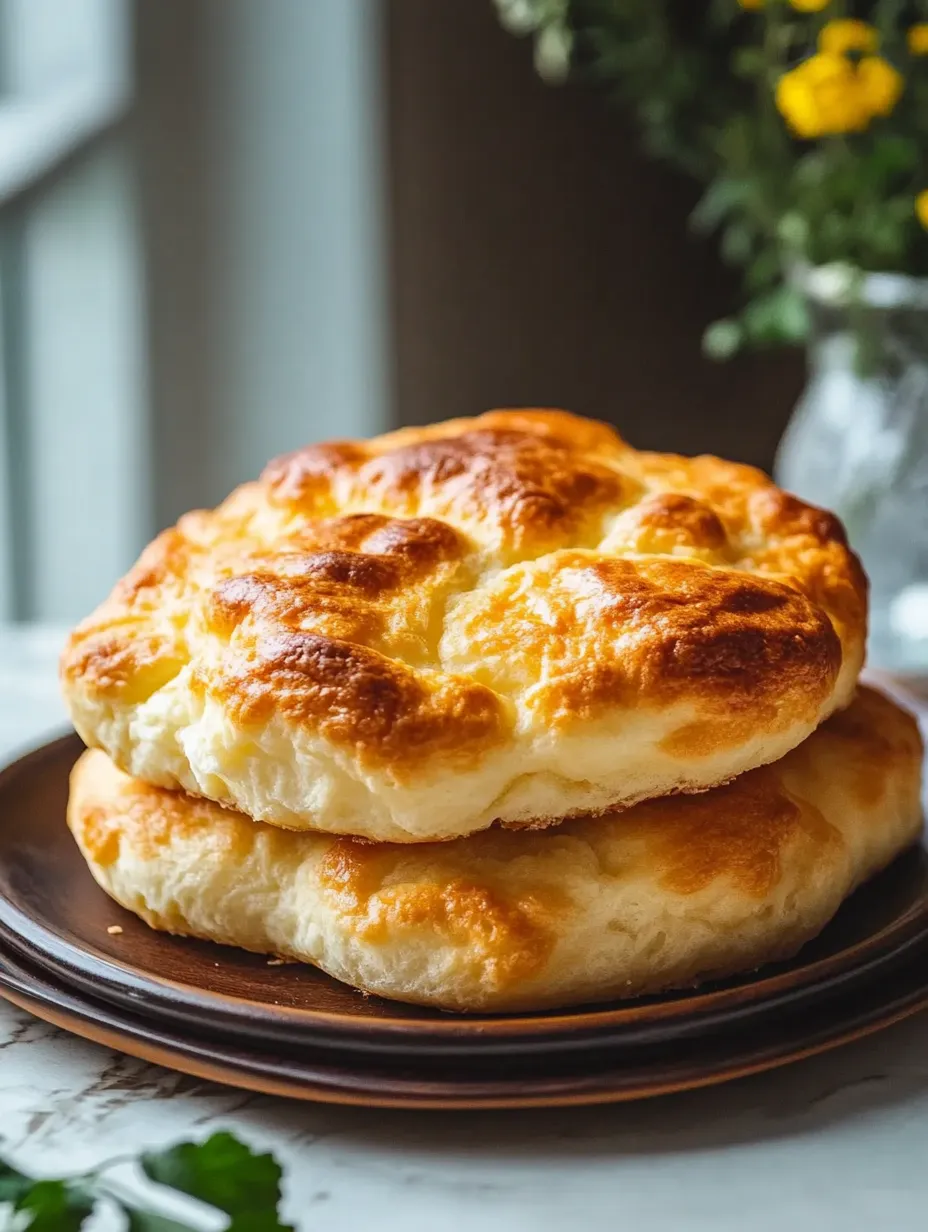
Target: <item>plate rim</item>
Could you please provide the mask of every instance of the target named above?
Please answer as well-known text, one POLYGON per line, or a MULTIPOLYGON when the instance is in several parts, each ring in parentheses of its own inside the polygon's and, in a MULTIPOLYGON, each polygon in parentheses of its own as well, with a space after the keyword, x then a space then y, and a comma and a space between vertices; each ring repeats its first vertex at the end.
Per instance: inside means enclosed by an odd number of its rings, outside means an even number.
MULTIPOLYGON (((603 1088, 603 1082, 618 1081, 618 1071, 600 1066, 535 1080, 535 1090, 525 1093, 533 1079, 522 1074, 513 1080, 511 1092, 497 1079, 494 1091, 479 1093, 479 1084, 457 1084, 448 1079, 432 1083, 434 1094, 422 1091, 423 1082, 406 1079, 406 1091, 401 1090, 404 1075, 394 1076, 393 1094, 371 1088, 371 1082, 384 1085, 384 1071, 365 1075, 356 1068, 344 1071, 352 1080, 346 1085, 319 1075, 295 1076, 295 1065, 311 1068, 305 1058, 287 1058, 291 1076, 274 1071, 275 1057, 239 1049, 238 1059, 210 1041, 171 1038, 132 1015, 96 1003, 21 967, 11 973, 9 957, 0 945, 0 996, 35 1016, 70 1033, 144 1061, 224 1085, 297 1100, 348 1106, 436 1111, 584 1106, 629 1102, 708 1087, 771 1070, 827 1052, 877 1032, 928 1008, 928 971, 923 961, 913 960, 906 969, 908 980, 886 1005, 885 987, 875 980, 870 989, 871 1003, 862 1009, 857 998, 849 1015, 814 1030, 810 1039, 769 1044, 751 1059, 712 1063, 690 1074, 648 1082, 640 1078, 624 1085, 603 1088)), ((802 1031, 797 1015, 792 1028, 802 1031)))
MULTIPOLYGON (((450 1014, 425 1020, 399 1017, 363 1018, 321 1009, 276 1006, 141 972, 97 950, 70 942, 0 895, 0 938, 30 961, 53 971, 68 984, 80 983, 92 996, 131 1007, 139 997, 154 998, 167 1014, 209 1015, 228 1024, 229 1031, 252 1027, 248 1034, 276 1038, 301 1036, 305 1042, 337 1041, 335 1046, 364 1051, 390 1048, 407 1051, 419 1045, 452 1051, 491 1045, 497 1051, 551 1048, 553 1041, 562 1040, 564 1050, 585 1045, 593 1037, 610 1036, 633 1046, 633 1036, 649 1031, 651 1041, 685 1037, 716 1026, 720 1017, 734 1026, 806 995, 812 1002, 899 960, 928 935, 928 896, 890 924, 832 955, 759 980, 746 979, 728 987, 641 1004, 637 1000, 603 1008, 576 1008, 504 1015, 450 1014), (884 938, 901 932, 897 945, 885 948, 884 938), (38 933, 48 938, 44 946, 26 937, 38 933), (740 999, 749 985, 756 992, 747 1003, 740 999), (13 920, 23 921, 25 927, 15 928, 13 920)), ((0 800, 13 781, 73 753, 68 770, 85 745, 73 729, 44 742, 0 769, 0 800)))
MULTIPOLYGON (((427 1046, 430 1055, 473 1056, 478 1050, 484 1055, 566 1055, 594 1045, 608 1044, 630 1050, 687 1041, 710 1032, 741 1029, 775 1013, 792 1009, 797 1002, 810 1009, 904 963, 912 951, 928 945, 928 933, 923 929, 906 936, 891 952, 875 954, 862 963, 839 970, 823 981, 783 989, 780 993, 698 1013, 668 1014, 659 1020, 614 1024, 611 1011, 585 1013, 580 1008, 574 1014, 538 1019, 540 1029, 528 1035, 485 1035, 487 1020, 453 1020, 459 1031, 452 1038, 429 1035, 431 1023, 410 1019, 407 1031, 378 1034, 379 1020, 328 1014, 333 1023, 328 1030, 307 1030, 303 1015, 314 1011, 295 1011, 295 1023, 281 1022, 262 1005, 237 998, 252 1011, 235 1016, 209 1003, 198 1005, 193 997, 187 1005, 168 996, 154 996, 142 979, 133 988, 124 983, 109 984, 88 972, 34 951, 0 922, 0 943, 71 989, 91 998, 156 1021, 192 1026, 205 1022, 219 1034, 262 1043, 306 1044, 336 1050, 406 1056, 427 1046), (350 1022, 354 1031, 343 1029, 350 1022)), ((682 1007, 699 998, 683 998, 673 1004, 682 1007)))

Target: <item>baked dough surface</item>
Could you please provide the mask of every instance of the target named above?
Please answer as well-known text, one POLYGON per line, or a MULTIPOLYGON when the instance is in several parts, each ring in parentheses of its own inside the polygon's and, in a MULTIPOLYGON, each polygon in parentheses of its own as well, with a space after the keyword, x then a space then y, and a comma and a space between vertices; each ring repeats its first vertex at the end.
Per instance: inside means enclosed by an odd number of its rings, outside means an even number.
POLYGON ((866 581, 836 518, 788 496, 757 470, 708 457, 690 459, 635 451, 606 426, 557 411, 501 411, 376 438, 311 446, 275 462, 213 511, 194 511, 156 539, 106 602, 74 631, 61 663, 65 694, 78 732, 131 775, 218 801, 275 825, 406 842, 458 837, 501 822, 530 828, 671 793, 703 790, 782 756, 853 695, 866 635, 866 581))
POLYGON ((914 719, 880 694, 864 688, 850 708, 836 715, 783 760, 705 793, 650 801, 620 814, 577 820, 540 832, 494 829, 450 842, 423 844, 368 844, 341 837, 283 831, 209 803, 125 777, 99 750, 86 753, 73 769, 69 824, 97 881, 109 894, 154 927, 314 963, 341 981, 387 997, 460 1010, 508 1010, 542 1008, 653 992, 743 971, 792 954, 825 925, 851 890, 886 864, 920 834, 921 742, 914 719))

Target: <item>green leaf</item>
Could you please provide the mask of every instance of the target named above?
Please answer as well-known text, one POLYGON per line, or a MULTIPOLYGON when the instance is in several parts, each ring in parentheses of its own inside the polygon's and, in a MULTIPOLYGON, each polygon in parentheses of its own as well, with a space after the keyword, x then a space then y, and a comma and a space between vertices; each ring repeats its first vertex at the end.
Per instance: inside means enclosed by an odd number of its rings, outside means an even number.
POLYGON ((829 170, 829 161, 828 152, 824 152, 818 149, 813 149, 797 159, 793 172, 793 176, 798 187, 805 188, 817 189, 826 178, 829 170))
POLYGON ((4 1161, 0 1159, 0 1204, 17 1202, 35 1183, 33 1179, 18 1171, 4 1161))
MULTIPOLYGON (((166 1150, 146 1153, 139 1162, 149 1179, 190 1196, 231 1217, 225 1232, 295 1232, 292 1227, 281 1222, 278 1215, 282 1170, 272 1155, 256 1153, 229 1133, 219 1133, 202 1143, 185 1142, 166 1150)), ((151 1211, 100 1177, 107 1164, 80 1179, 36 1181, 0 1159, 0 1206, 14 1207, 17 1232, 78 1232, 93 1213, 96 1198, 115 1203, 126 1218, 126 1232, 198 1232, 198 1224, 151 1211)))
POLYGON ((742 206, 750 190, 750 185, 741 180, 723 176, 710 185, 690 215, 690 224, 696 231, 712 231, 732 212, 742 206))
POLYGON ((769 248, 759 253, 752 260, 745 273, 745 280, 748 290, 756 293, 768 287, 779 280, 782 276, 782 264, 780 253, 774 248, 769 248))
POLYGON ((141 1159, 142 1169, 151 1180, 192 1196, 232 1216, 234 1226, 261 1228, 279 1228, 276 1218, 280 1197, 281 1167, 271 1154, 258 1154, 228 1132, 218 1132, 202 1143, 186 1142, 160 1152, 146 1152, 141 1159), (262 1216, 275 1222, 234 1224, 246 1217, 252 1220, 262 1216))
POLYGON ((516 35, 523 35, 534 32, 545 21, 545 5, 537 0, 495 0, 499 18, 504 27, 516 35))
POLYGON ((807 220, 793 210, 783 215, 779 222, 778 229, 778 237, 784 246, 795 251, 804 251, 807 243, 809 230, 807 220))
POLYGON ((871 153, 864 163, 864 171, 867 176, 887 180, 900 175, 907 175, 917 167, 919 158, 918 143, 913 139, 902 135, 888 134, 875 139, 871 153))
POLYGON ((93 1200, 83 1188, 78 1185, 60 1180, 44 1180, 35 1182, 15 1203, 15 1211, 29 1216, 24 1226, 30 1232, 78 1232, 93 1210, 93 1200))
POLYGON ((736 49, 732 57, 732 68, 736 75, 747 79, 751 79, 760 75, 766 68, 766 58, 762 49, 758 47, 748 46, 736 49))
POLYGON ((753 250, 754 237, 751 228, 743 222, 732 222, 726 227, 722 236, 721 247, 721 255, 726 263, 732 265, 744 264, 749 261, 753 250))
POLYGON ((802 296, 789 285, 783 284, 767 294, 758 297, 747 306, 742 316, 745 332, 751 341, 764 345, 801 342, 806 338, 809 328, 808 309, 802 296))
POLYGON ((712 0, 708 14, 710 24, 722 29, 726 28, 739 18, 743 16, 744 12, 734 0, 712 0))
POLYGON ((276 1213, 246 1213, 232 1219, 225 1232, 296 1232, 293 1226, 280 1223, 276 1213))
POLYGON ((195 1226, 158 1214, 139 1208, 132 1207, 121 1201, 120 1203, 127 1217, 127 1232, 199 1232, 195 1226))
POLYGON ((542 30, 537 37, 534 57, 536 69, 542 79, 551 84, 564 81, 569 76, 572 47, 572 35, 567 26, 556 22, 542 30))
POLYGON ((725 360, 732 357, 739 349, 743 340, 743 332, 738 322, 729 318, 712 323, 705 331, 703 337, 703 349, 710 358, 717 360, 725 360))

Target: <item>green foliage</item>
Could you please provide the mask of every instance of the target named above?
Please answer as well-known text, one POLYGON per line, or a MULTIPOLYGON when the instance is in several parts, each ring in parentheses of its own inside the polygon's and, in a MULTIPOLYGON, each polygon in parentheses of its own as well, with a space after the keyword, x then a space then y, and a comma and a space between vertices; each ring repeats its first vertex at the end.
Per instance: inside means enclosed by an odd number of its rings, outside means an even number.
POLYGON ((60 1180, 41 1180, 33 1183, 13 1204, 14 1210, 26 1216, 25 1227, 32 1232, 77 1232, 92 1212, 94 1203, 84 1187, 77 1183, 60 1180))
MULTIPOLYGON (((294 1232, 279 1219, 282 1169, 272 1155, 257 1153, 229 1133, 220 1131, 201 1143, 184 1142, 164 1150, 145 1152, 138 1162, 153 1188, 159 1186, 189 1197, 229 1217, 227 1232, 294 1232)), ((128 1194, 108 1180, 108 1165, 78 1177, 57 1179, 36 1179, 0 1160, 0 1229, 8 1226, 33 1232, 79 1232, 101 1201, 119 1209, 127 1232, 195 1232, 203 1226, 198 1208, 193 1208, 190 1222, 159 1212, 147 1194, 128 1194)))
POLYGON ((191 1232, 190 1225, 160 1214, 128 1205, 124 1201, 121 1205, 127 1220, 126 1227, 128 1232, 191 1232))
POLYGON ((0 1159, 0 1204, 14 1204, 27 1193, 34 1183, 31 1178, 20 1172, 4 1161, 0 1159))
POLYGON ((914 200, 928 185, 928 56, 911 55, 905 37, 910 24, 928 19, 926 0, 875 0, 855 4, 850 11, 877 27, 880 54, 904 76, 904 91, 889 115, 874 115, 865 130, 836 133, 811 140, 797 138, 777 109, 776 92, 780 78, 815 52, 821 26, 848 13, 848 6, 834 0, 818 13, 802 13, 785 0, 767 0, 759 9, 747 9, 735 0, 495 0, 505 23, 516 33, 533 36, 539 51, 553 29, 557 54, 545 53, 547 78, 571 77, 607 91, 636 114, 647 151, 703 182, 706 189, 690 220, 695 231, 718 234, 723 260, 744 270, 745 302, 738 317, 715 324, 706 334, 706 349, 718 358, 732 354, 743 344, 766 346, 801 342, 808 332, 808 316, 796 293, 784 285, 785 271, 798 266, 839 262, 862 271, 886 271, 928 276, 928 231, 919 223, 914 200))
POLYGON ((272 1155, 254 1153, 229 1133, 217 1133, 203 1144, 183 1143, 163 1152, 144 1154, 141 1160, 143 1171, 152 1180, 192 1196, 234 1217, 232 1227, 279 1229, 284 1228, 275 1219, 280 1198, 281 1168, 272 1155), (274 1223, 264 1221, 268 1212, 274 1212, 274 1223))

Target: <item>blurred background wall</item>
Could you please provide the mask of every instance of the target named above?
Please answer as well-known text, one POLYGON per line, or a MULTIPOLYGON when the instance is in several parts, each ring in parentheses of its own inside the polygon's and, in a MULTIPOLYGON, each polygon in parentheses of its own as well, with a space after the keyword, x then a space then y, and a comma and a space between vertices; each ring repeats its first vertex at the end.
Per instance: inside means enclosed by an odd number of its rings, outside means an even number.
POLYGON ((713 451, 766 466, 800 387, 801 367, 795 357, 755 357, 718 367, 702 357, 699 340, 706 324, 731 310, 738 284, 721 266, 713 247, 688 236, 686 218, 696 198, 693 186, 645 160, 624 117, 601 96, 576 87, 548 87, 534 75, 530 47, 500 30, 490 0, 395 0, 386 4, 385 81, 387 98, 394 405, 396 414, 412 423, 504 404, 560 405, 612 421, 637 445, 687 452, 713 451))
POLYGON ((136 81, 135 124, 148 275, 149 331, 157 472, 154 513, 157 524, 167 524, 192 505, 217 502, 237 483, 256 474, 267 458, 314 437, 371 433, 388 426, 386 255, 382 9, 374 0, 135 0, 136 81))
POLYGON ((150 534, 193 505, 213 503, 272 455, 306 441, 517 404, 563 405, 614 422, 635 444, 693 452, 710 449, 767 466, 799 387, 796 357, 756 357, 714 367, 698 351, 703 326, 732 306, 735 287, 710 247, 685 233, 693 189, 642 158, 622 116, 594 93, 542 85, 533 72, 530 47, 501 30, 488 0, 0 0, 0 614, 69 621, 96 603, 150 534))

